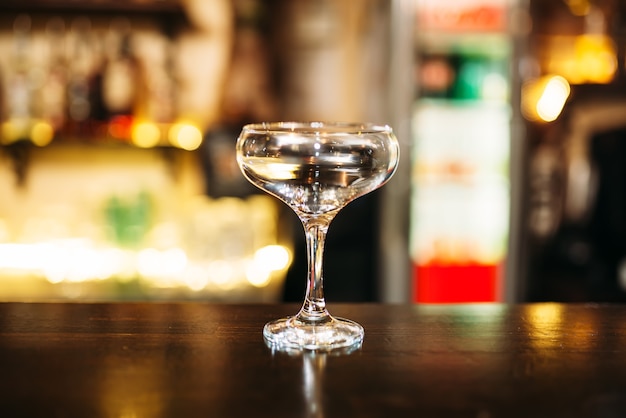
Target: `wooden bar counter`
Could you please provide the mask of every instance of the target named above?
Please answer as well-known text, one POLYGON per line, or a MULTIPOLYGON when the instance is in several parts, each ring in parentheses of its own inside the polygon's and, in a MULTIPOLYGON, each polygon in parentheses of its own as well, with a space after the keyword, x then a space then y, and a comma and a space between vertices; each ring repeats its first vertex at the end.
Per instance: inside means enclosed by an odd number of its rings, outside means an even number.
POLYGON ((271 351, 263 342, 261 331, 266 321, 297 312, 296 305, 234 305, 190 303, 0 303, 0 417, 105 417, 128 418, 153 417, 459 417, 477 418, 518 417, 626 417, 626 305, 542 304, 510 305, 501 304, 427 305, 329 304, 330 313, 355 320, 364 326, 366 335, 362 347, 348 354, 288 354, 271 351))

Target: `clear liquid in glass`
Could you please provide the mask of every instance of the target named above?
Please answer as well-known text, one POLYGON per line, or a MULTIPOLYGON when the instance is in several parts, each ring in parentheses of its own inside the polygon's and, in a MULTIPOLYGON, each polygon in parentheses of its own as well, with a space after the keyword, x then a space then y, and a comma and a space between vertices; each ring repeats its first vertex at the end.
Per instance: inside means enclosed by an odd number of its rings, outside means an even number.
POLYGON ((237 143, 237 157, 240 168, 247 179, 261 189, 277 197, 288 205, 296 212, 303 224, 307 243, 309 270, 304 303, 297 315, 270 322, 264 327, 264 337, 269 344, 276 348, 295 349, 328 350, 352 346, 362 343, 364 332, 360 325, 347 319, 333 317, 328 313, 323 292, 322 260, 325 237, 330 223, 339 210, 351 201, 380 187, 392 176, 397 166, 399 155, 398 143, 390 127, 367 124, 278 122, 248 125, 244 127, 237 143))

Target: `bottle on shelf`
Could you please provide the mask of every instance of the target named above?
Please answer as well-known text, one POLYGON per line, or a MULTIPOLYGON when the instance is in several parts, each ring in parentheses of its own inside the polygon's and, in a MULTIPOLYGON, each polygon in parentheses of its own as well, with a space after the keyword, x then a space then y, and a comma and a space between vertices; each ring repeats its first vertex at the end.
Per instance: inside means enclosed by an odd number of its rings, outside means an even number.
POLYGON ((117 18, 111 22, 107 35, 107 44, 105 50, 105 59, 102 71, 102 85, 101 83, 103 109, 105 113, 104 121, 107 125, 108 135, 118 140, 129 140, 136 104, 138 77, 137 79, 138 65, 133 50, 133 39, 130 20, 123 18, 117 18))
POLYGON ((12 43, 6 78, 7 82, 4 90, 5 98, 2 131, 2 143, 8 144, 29 138, 31 124, 33 117, 33 68, 30 57, 31 49, 31 16, 23 14, 16 17, 14 21, 12 43))
POLYGON ((133 42, 133 57, 135 84, 132 123, 131 142, 137 146, 147 148, 167 143, 172 126, 176 122, 177 110, 175 82, 175 68, 172 55, 173 48, 172 39, 165 33, 153 30, 136 30, 133 42))
POLYGON ((151 41, 150 53, 144 52, 139 67, 139 83, 138 83, 136 116, 158 124, 171 123, 175 118, 176 113, 175 84, 173 75, 175 71, 172 56, 172 44, 170 38, 164 36, 153 36, 151 41))
POLYGON ((68 120, 66 124, 66 134, 71 137, 88 138, 98 134, 96 120, 101 119, 102 113, 100 90, 101 48, 98 37, 94 35, 90 18, 80 17, 72 22, 69 38, 70 47, 69 66, 69 75, 67 89, 68 120))
POLYGON ((57 134, 62 130, 65 125, 67 118, 67 68, 65 36, 65 22, 60 18, 56 17, 49 20, 46 25, 45 31, 46 47, 48 56, 45 68, 45 73, 43 82, 37 96, 37 101, 42 122, 48 125, 53 133, 57 134))

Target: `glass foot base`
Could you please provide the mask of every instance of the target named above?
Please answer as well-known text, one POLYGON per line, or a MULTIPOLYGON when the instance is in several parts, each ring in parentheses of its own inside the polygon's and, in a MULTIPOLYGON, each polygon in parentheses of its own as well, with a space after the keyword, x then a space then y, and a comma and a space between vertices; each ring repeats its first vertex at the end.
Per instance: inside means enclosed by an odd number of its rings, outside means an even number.
POLYGON ((328 317, 323 320, 307 322, 301 320, 296 316, 272 321, 266 324, 263 330, 264 338, 269 345, 279 350, 315 350, 328 351, 355 346, 362 343, 364 335, 363 327, 357 323, 343 318, 328 317))

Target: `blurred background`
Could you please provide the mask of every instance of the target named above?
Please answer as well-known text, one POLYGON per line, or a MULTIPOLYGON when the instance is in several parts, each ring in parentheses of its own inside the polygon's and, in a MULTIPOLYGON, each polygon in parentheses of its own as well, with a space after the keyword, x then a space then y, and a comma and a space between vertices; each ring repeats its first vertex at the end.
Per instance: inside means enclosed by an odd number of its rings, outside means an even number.
POLYGON ((394 178, 383 188, 349 204, 332 223, 326 244, 325 287, 328 301, 420 303, 556 301, 626 301, 626 85, 626 0, 361 0, 243 0, 3 0, 0 9, 0 300, 200 300, 226 302, 301 301, 304 294, 306 265, 303 228, 288 207, 252 187, 240 174, 234 155, 236 138, 243 124, 266 120, 335 120, 386 123, 393 127, 401 143, 401 164, 394 178))

